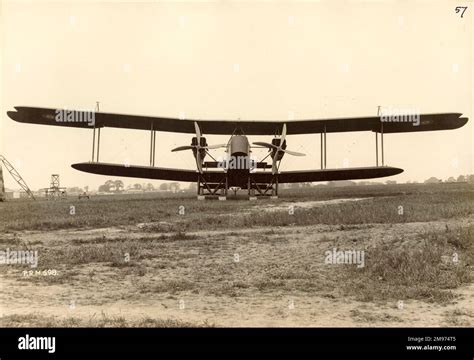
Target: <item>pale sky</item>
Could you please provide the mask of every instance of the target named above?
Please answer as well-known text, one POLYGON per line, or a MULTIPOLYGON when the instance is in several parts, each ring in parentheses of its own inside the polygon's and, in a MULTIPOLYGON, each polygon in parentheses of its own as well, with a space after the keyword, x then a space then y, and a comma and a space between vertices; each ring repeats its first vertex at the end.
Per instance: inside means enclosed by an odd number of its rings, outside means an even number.
MULTIPOLYGON (((15 123, 5 113, 16 105, 58 108, 93 108, 98 100, 102 112, 207 119, 280 120, 377 115, 377 106, 418 109, 421 113, 460 112, 471 119, 461 130, 385 135, 385 165, 403 168, 405 173, 380 180, 421 181, 433 176, 443 179, 473 172, 473 49, 472 2, 454 1, 229 1, 139 2, 3 1, 1 11, 1 95, 0 152, 10 160, 33 189, 48 187, 51 173, 60 173, 62 186, 88 186, 96 188, 110 177, 78 172, 69 164, 91 160, 92 131, 15 123), (454 7, 469 6, 462 19, 454 7)), ((148 165, 150 132, 104 128, 101 135, 101 161, 123 164, 148 165)), ((373 132, 328 134, 328 168, 375 165, 375 141, 373 132)), ((191 152, 170 153, 173 147, 190 144, 192 135, 158 132, 156 166, 195 169, 191 152)), ((319 134, 288 136, 288 148, 308 155, 303 158, 285 156, 281 170, 319 169, 319 134)), ((225 142, 227 137, 207 136, 209 145, 225 142)), ((4 173, 6 188, 18 188, 8 174, 4 173)), ((158 181, 121 178, 127 184, 158 181)), ((269 137, 251 137, 250 141, 270 141, 269 137)), ((263 157, 265 150, 256 153, 263 157)))

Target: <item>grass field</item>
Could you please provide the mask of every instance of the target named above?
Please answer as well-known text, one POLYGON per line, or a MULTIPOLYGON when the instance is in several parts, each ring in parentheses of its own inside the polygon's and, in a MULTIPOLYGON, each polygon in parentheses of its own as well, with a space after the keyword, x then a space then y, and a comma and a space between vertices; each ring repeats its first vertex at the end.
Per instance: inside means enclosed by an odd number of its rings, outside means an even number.
POLYGON ((428 185, 421 184, 364 186, 337 188, 321 187, 282 191, 279 200, 260 199, 254 203, 241 198, 225 201, 197 201, 192 193, 166 197, 162 194, 106 196, 93 197, 89 200, 70 199, 55 201, 13 201, 0 204, 0 249, 38 250, 39 264, 35 270, 28 265, 1 265, 0 326, 364 326, 472 326, 474 317, 472 266, 474 259, 474 186, 462 183, 428 185), (364 265, 326 263, 327 252, 334 249, 364 253, 364 265), (42 270, 54 270, 56 275, 42 275, 42 270))

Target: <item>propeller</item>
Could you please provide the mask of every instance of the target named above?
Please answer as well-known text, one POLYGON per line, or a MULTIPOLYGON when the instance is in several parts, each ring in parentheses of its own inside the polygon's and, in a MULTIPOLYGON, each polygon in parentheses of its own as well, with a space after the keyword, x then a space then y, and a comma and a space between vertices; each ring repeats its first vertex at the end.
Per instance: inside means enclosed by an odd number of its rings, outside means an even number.
POLYGON ((275 145, 269 143, 263 142, 254 142, 253 144, 260 146, 262 147, 260 148, 281 149, 277 151, 283 151, 281 152, 287 153, 294 156, 306 156, 306 154, 292 151, 284 149, 282 149, 275 145))
POLYGON ((171 150, 173 152, 181 151, 186 150, 190 150, 199 148, 200 149, 207 149, 207 150, 220 148, 225 147, 226 147, 226 144, 218 144, 220 145, 204 146, 199 146, 195 145, 183 146, 178 147, 171 150))
POLYGON ((272 174, 276 174, 277 170, 278 170, 277 165, 277 159, 280 152, 287 153, 290 155, 297 156, 305 156, 306 154, 301 153, 288 150, 284 149, 283 146, 285 142, 287 131, 286 123, 284 123, 280 139, 280 143, 279 146, 272 144, 264 142, 254 142, 253 144, 255 145, 264 147, 275 151, 272 161, 272 174))
POLYGON ((196 152, 195 154, 196 162, 199 173, 202 173, 202 168, 201 151, 204 150, 207 154, 207 150, 225 147, 228 145, 224 144, 221 144, 209 146, 210 145, 201 146, 201 139, 202 135, 201 131, 197 122, 194 122, 195 129, 196 133, 196 144, 194 145, 182 146, 175 148, 170 151, 174 152, 188 150, 195 150, 196 152))

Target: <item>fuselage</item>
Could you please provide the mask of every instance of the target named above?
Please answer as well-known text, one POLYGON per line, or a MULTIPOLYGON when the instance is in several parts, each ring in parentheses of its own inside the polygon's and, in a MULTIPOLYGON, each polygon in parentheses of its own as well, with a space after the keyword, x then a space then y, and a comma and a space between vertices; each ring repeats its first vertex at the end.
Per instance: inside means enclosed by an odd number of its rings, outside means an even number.
POLYGON ((246 188, 248 184, 249 173, 254 169, 256 165, 250 158, 250 144, 246 135, 233 135, 229 141, 227 148, 226 171, 227 169, 228 182, 229 186, 246 188))

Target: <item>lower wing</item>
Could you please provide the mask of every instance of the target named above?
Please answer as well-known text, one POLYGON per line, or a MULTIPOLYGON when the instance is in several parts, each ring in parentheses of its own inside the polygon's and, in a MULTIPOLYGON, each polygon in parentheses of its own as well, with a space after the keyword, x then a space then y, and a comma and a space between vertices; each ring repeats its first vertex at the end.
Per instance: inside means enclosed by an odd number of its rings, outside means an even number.
MULTIPOLYGON (((198 172, 194 170, 177 169, 141 166, 123 165, 104 163, 95 163, 87 162, 83 163, 72 164, 72 168, 85 172, 103 175, 129 177, 153 179, 188 182, 195 182, 198 178, 198 172)), ((377 178, 391 176, 401 173, 404 169, 382 166, 384 167, 369 167, 315 170, 293 171, 286 171, 280 172, 277 176, 279 183, 309 182, 341 180, 377 178)), ((204 171, 202 175, 207 182, 220 182, 227 174, 223 171, 204 171)), ((253 180, 257 182, 271 182, 273 176, 271 172, 256 172, 250 174, 253 180)))

